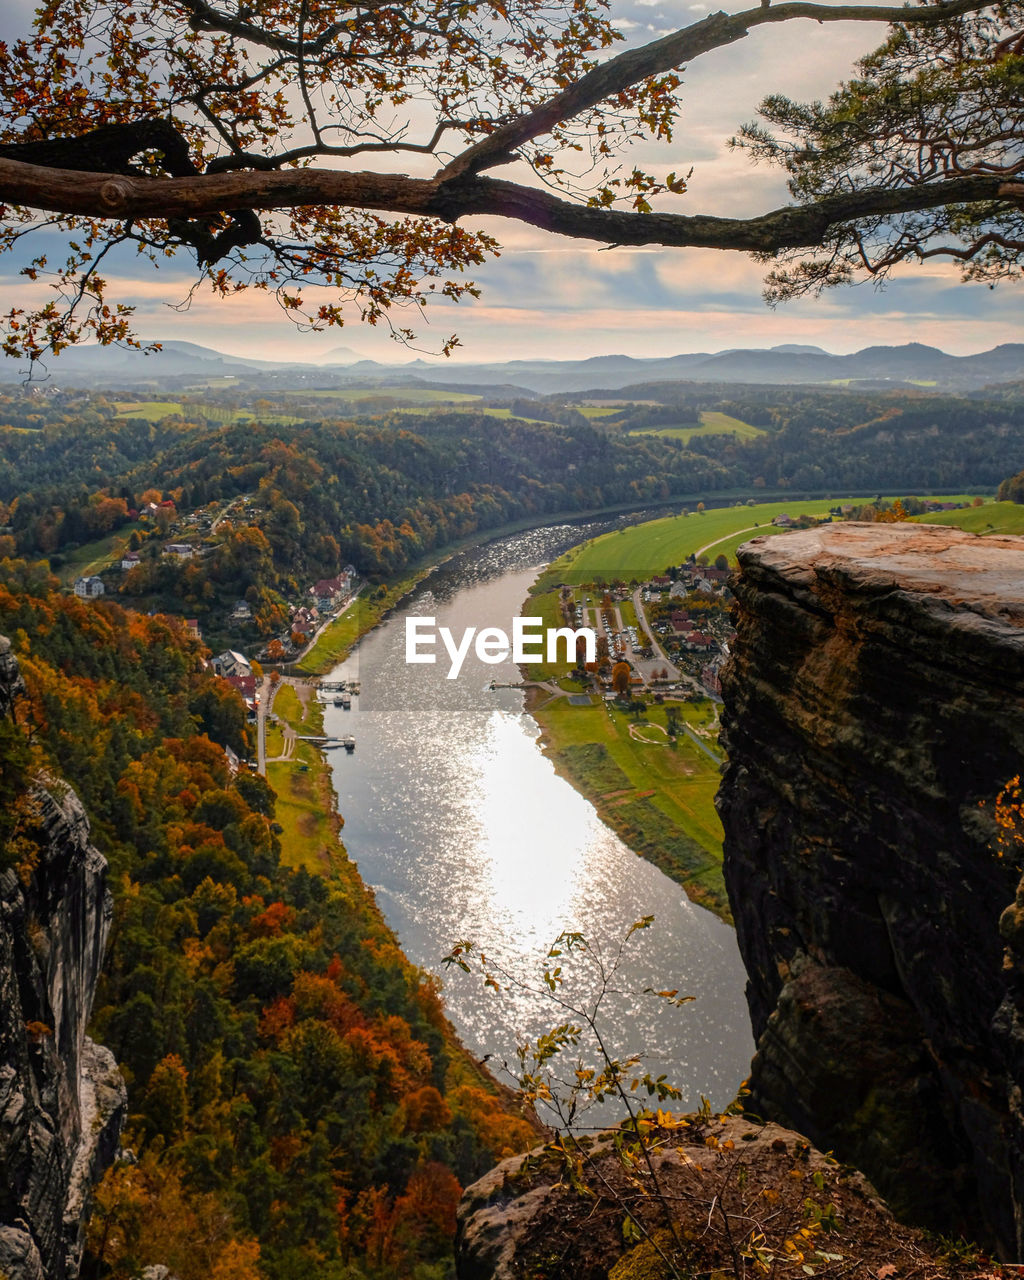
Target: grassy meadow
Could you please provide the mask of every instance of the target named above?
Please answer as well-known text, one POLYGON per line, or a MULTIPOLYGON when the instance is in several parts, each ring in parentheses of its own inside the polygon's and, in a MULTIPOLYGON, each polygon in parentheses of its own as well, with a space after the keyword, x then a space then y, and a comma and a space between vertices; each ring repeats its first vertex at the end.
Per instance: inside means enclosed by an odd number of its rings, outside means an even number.
POLYGON ((700 411, 700 426, 687 426, 651 428, 643 428, 631 434, 651 435, 676 439, 686 442, 696 438, 714 435, 730 434, 741 439, 750 439, 766 433, 764 429, 717 411, 700 411))
POLYGON ((686 889, 691 898, 728 920, 729 912, 721 871, 722 829, 713 803, 720 776, 714 734, 707 729, 716 711, 711 701, 677 704, 685 720, 697 732, 704 731, 712 756, 684 733, 671 743, 665 730, 666 708, 653 705, 639 722, 612 705, 595 700, 587 707, 572 705, 563 697, 536 704, 530 709, 543 730, 543 749, 563 775, 595 805, 601 817, 635 852, 653 862, 686 889))
POLYGON ((1010 502, 990 502, 978 507, 955 511, 936 513, 914 518, 916 522, 957 527, 978 534, 1024 535, 1024 505, 1010 502))

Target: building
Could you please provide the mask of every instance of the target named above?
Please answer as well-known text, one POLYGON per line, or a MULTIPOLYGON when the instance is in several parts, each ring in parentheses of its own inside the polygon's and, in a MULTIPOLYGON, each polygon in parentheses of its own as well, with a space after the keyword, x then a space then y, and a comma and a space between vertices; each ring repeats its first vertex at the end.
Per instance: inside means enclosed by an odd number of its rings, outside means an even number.
POLYGON ((81 598, 93 598, 101 596, 105 593, 105 586, 101 578, 97 576, 85 576, 77 579, 74 584, 74 594, 81 598))
POLYGON ((191 544, 173 543, 165 544, 164 551, 165 555, 172 556, 182 560, 194 558, 195 553, 195 549, 191 544))
POLYGON ((140 564, 141 557, 137 551, 129 551, 124 554, 120 562, 122 570, 127 571, 136 567, 140 564))
POLYGON ((246 703, 247 712, 251 714, 257 710, 256 693, 256 680, 254 676, 251 674, 226 677, 228 683, 238 690, 246 703))
POLYGON ((350 575, 344 571, 333 577, 321 580, 315 583, 310 589, 316 599, 317 607, 322 611, 329 611, 337 607, 347 596, 350 590, 350 575))
POLYGON ((242 622, 250 620, 252 616, 251 606, 244 599, 240 599, 235 604, 229 616, 229 620, 235 622, 242 622))
POLYGON ((236 651, 227 650, 212 658, 210 664, 217 675, 230 679, 252 677, 252 669, 249 660, 242 654, 236 651))
POLYGON ((704 665, 701 670, 701 683, 712 695, 721 696, 721 669, 724 663, 724 659, 719 657, 704 665))
POLYGON ((673 612, 670 619, 672 629, 677 635, 693 631, 695 629, 694 624, 686 612, 677 610, 673 612))

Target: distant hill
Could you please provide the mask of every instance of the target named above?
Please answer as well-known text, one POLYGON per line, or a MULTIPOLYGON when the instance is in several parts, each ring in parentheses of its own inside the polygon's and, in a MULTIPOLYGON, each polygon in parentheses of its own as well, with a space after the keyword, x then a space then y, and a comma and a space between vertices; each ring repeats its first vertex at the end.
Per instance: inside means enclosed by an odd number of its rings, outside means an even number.
MULTIPOLYGON (((963 391, 1024 380, 1024 344, 1008 344, 962 358, 919 343, 871 347, 840 357, 813 346, 786 344, 770 349, 738 349, 645 359, 613 354, 572 361, 523 360, 489 364, 460 365, 419 360, 401 366, 360 359, 347 347, 334 348, 323 363, 273 362, 229 355, 193 343, 169 340, 155 353, 94 346, 73 347, 46 362, 50 380, 71 385, 136 386, 172 381, 177 387, 223 377, 279 390, 290 388, 399 385, 410 380, 440 387, 481 391, 512 387, 538 395, 614 391, 636 384, 679 381, 787 385, 915 386, 944 391, 963 391)), ((0 364, 0 381, 22 381, 26 368, 12 361, 0 364)))

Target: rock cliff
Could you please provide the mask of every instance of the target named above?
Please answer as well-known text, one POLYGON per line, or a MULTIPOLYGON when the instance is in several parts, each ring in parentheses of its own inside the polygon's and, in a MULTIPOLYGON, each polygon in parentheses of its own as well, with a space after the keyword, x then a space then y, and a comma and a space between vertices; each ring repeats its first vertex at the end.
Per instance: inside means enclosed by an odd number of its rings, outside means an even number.
MULTIPOLYGON (((88 820, 72 790, 56 783, 32 791, 20 829, 16 864, 0 870, 0 1274, 11 1280, 70 1280, 78 1274, 84 1217, 90 1188, 114 1158, 125 1108, 125 1087, 110 1052, 84 1035, 112 914, 104 860, 89 843, 88 820)), ((22 684, 7 641, 0 637, 0 715, 9 715, 22 684)))
POLYGON ((1006 1255, 1021 1256, 1020 1207, 1024 1202, 1020 1084, 1024 1084, 1024 893, 999 926, 1020 872, 992 854, 992 801, 1024 759, 1024 538, 979 537, 939 526, 851 524, 753 540, 739 551, 736 647, 723 681, 726 766, 718 802, 725 830, 726 878, 749 980, 748 997, 758 1046, 752 1069, 752 1106, 863 1169, 898 1211, 948 1234, 960 1231, 995 1242, 1006 1255))

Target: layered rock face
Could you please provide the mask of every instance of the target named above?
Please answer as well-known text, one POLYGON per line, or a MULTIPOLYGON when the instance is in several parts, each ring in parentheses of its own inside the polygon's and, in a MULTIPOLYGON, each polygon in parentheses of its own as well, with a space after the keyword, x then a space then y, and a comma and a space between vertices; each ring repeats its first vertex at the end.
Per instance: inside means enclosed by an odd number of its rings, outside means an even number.
MULTIPOLYGON (((33 792, 19 850, 20 867, 0 871, 0 1274, 11 1280, 69 1280, 78 1274, 84 1214, 90 1188, 114 1158, 125 1111, 125 1087, 110 1051, 89 1041, 85 1032, 112 912, 104 859, 89 843, 89 821, 71 789, 56 784, 33 792)), ((0 638, 0 714, 8 714, 20 687, 20 677, 6 641, 0 638)))
MULTIPOLYGON (((1024 539, 974 536, 940 526, 846 524, 749 542, 739 553, 736 648, 723 682, 726 767, 718 802, 725 830, 726 878, 749 980, 748 995, 758 1049, 752 1068, 752 1109, 793 1127, 865 1171, 897 1210, 946 1233, 960 1231, 995 1242, 1006 1255, 1020 1256, 1019 1206, 1024 1200, 1019 1081, 1024 1081, 1024 964, 1018 992, 1005 969, 999 918, 1013 898, 1019 871, 993 854, 992 801, 1024 761, 1024 539)), ((1003 932, 1012 941, 1017 915, 1024 958, 1024 894, 1019 909, 1008 913, 1003 932)))

